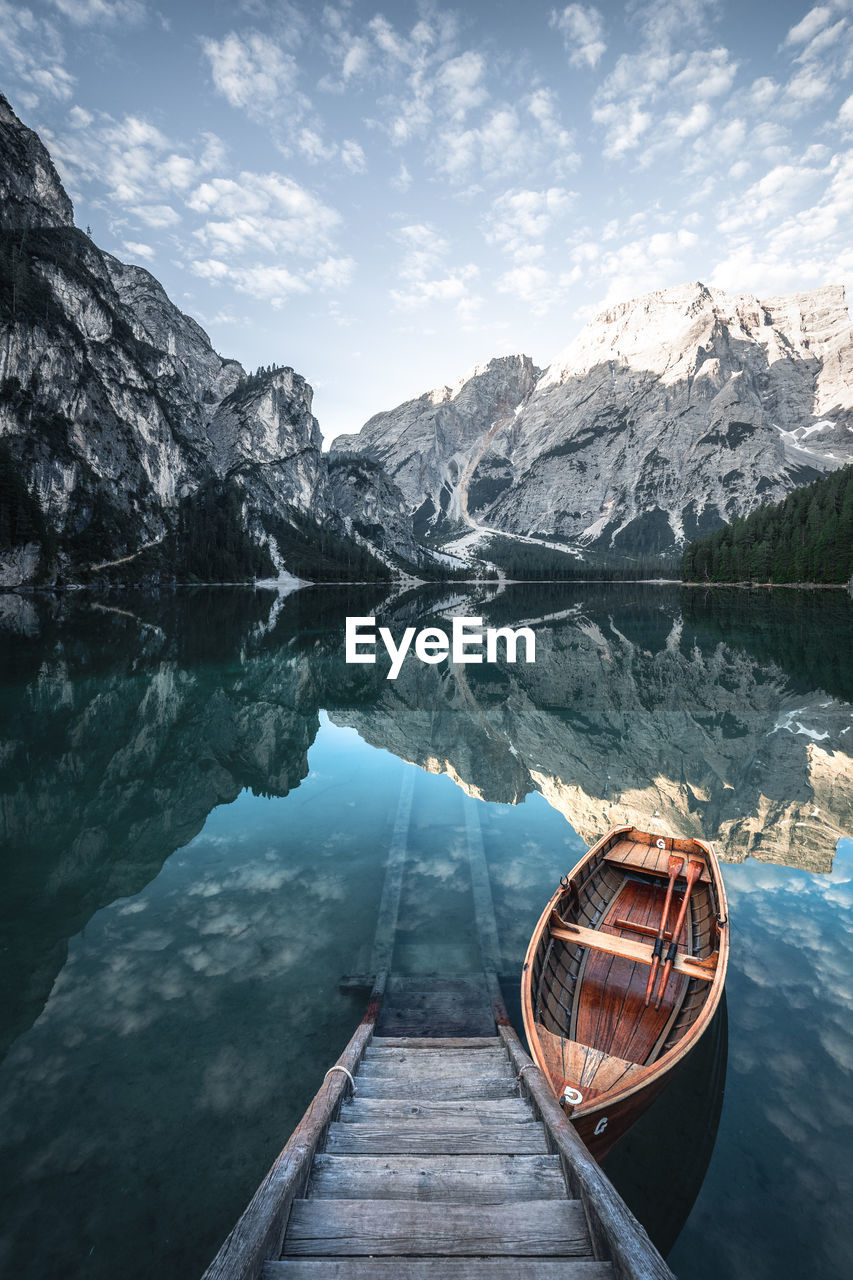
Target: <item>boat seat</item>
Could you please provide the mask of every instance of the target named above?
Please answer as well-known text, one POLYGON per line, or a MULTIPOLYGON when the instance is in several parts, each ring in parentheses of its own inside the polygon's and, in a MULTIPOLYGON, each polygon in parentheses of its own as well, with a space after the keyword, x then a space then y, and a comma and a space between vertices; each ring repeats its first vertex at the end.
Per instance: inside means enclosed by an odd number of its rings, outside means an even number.
MULTIPOLYGON (((688 854, 678 849, 667 848, 661 849, 654 845, 623 838, 604 855, 604 861, 626 871, 640 872, 649 875, 659 875, 666 878, 668 874, 668 861, 671 854, 681 855, 686 859, 688 854)), ((699 880, 710 884, 711 877, 706 864, 703 868, 699 880)), ((694 858, 698 855, 694 852, 689 855, 694 858)))
MULTIPOLYGON (((638 963, 651 966, 654 954, 652 945, 631 940, 618 935, 596 930, 566 922, 554 911, 549 922, 549 931, 552 938, 585 947, 638 963)), ((710 981, 714 978, 719 952, 714 952, 706 961, 680 953, 676 956, 673 966, 674 971, 687 977, 710 981)))

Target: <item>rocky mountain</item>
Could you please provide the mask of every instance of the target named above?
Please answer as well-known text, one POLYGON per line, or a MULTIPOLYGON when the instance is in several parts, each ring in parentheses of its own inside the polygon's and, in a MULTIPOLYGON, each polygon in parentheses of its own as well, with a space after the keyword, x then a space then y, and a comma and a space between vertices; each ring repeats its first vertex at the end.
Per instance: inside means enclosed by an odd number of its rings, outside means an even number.
POLYGON ((472 473, 498 433, 507 433, 541 373, 526 355, 498 358, 475 368, 453 387, 445 386, 372 417, 357 434, 337 436, 331 449, 361 454, 381 464, 402 491, 413 513, 416 532, 420 535, 454 532, 464 528, 469 502, 482 500, 481 484, 474 496, 469 492, 472 473))
POLYGON ((137 557, 153 573, 167 555, 181 560, 180 538, 191 525, 196 541, 212 541, 204 522, 219 503, 219 525, 228 535, 230 562, 254 572, 293 569, 293 554, 322 535, 335 541, 331 561, 355 547, 361 571, 367 563, 382 573, 390 558, 416 565, 428 557, 415 546, 400 494, 368 464, 349 469, 349 484, 331 484, 308 382, 290 368, 274 368, 249 376, 238 362, 217 355, 199 324, 176 308, 152 274, 101 251, 73 223, 73 209, 44 146, 0 97, 0 471, 7 504, 14 507, 0 552, 0 582, 8 585, 61 572, 67 577, 138 570, 137 557))
POLYGON ((605 311, 539 377, 527 357, 504 358, 477 369, 454 388, 433 392, 372 418, 358 435, 341 437, 332 445, 379 460, 401 487, 417 520, 441 535, 449 525, 564 542, 577 548, 626 553, 671 553, 684 542, 853 459, 853 334, 841 286, 761 300, 748 295, 732 296, 696 283, 647 295, 605 311))

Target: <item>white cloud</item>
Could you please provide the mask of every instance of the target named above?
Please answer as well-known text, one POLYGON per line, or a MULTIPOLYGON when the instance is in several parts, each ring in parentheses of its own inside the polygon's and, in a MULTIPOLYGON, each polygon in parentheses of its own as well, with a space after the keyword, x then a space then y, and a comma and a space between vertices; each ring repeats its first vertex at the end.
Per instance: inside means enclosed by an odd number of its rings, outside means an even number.
POLYGON ((172 153, 158 164, 158 175, 160 183, 165 187, 180 191, 188 189, 197 178, 199 174, 199 167, 196 161, 187 156, 172 153))
POLYGON ((219 255, 241 253, 249 249, 308 256, 329 245, 341 221, 340 214, 292 179, 276 173, 258 174, 244 171, 236 178, 215 178, 200 185, 186 201, 190 209, 207 219, 194 235, 219 255))
POLYGON ((134 258, 141 258, 149 260, 154 258, 155 252, 152 247, 144 243, 129 241, 124 241, 124 249, 134 258))
POLYGON ((35 111, 43 97, 65 102, 71 97, 75 81, 64 65, 65 54, 58 31, 50 21, 36 17, 29 9, 0 0, 0 29, 3 33, 0 42, 0 64, 21 82, 17 96, 22 108, 35 111))
POLYGON ((777 164, 748 188, 725 202, 719 212, 718 229, 726 235, 745 227, 758 227, 779 218, 807 188, 813 185, 821 176, 821 171, 805 162, 777 164))
POLYGON ((686 115, 675 114, 666 118, 664 124, 676 137, 681 139, 693 137, 709 128, 712 120, 712 115, 707 103, 697 102, 686 115))
POLYGON ((787 44, 799 44, 808 42, 825 26, 832 16, 832 10, 826 6, 817 6, 809 11, 802 20, 788 31, 785 42, 787 44))
POLYGON ((466 321, 480 305, 480 300, 470 290, 479 273, 478 267, 471 262, 454 268, 447 266, 445 262, 450 250, 449 242, 428 223, 418 223, 401 227, 395 237, 404 250, 397 272, 398 279, 405 284, 405 288, 391 289, 391 296, 397 309, 409 311, 423 308, 431 304, 454 304, 457 314, 466 321))
POLYGON ((405 164, 401 163, 400 167, 397 173, 391 180, 391 184, 395 189, 404 193, 408 190, 412 183, 413 179, 409 170, 405 164))
POLYGON ((609 158, 619 158, 629 151, 635 149, 652 124, 652 115, 636 104, 611 103, 594 108, 592 114, 593 120, 604 128, 606 135, 604 154, 609 158))
POLYGON ((776 98, 779 92, 779 86, 772 78, 765 76, 755 80, 750 89, 750 97, 753 105, 759 108, 766 108, 776 98))
POLYGON ((147 227, 162 228, 177 224, 181 217, 176 205, 208 171, 225 160, 225 148, 214 134, 205 133, 196 142, 196 155, 191 147, 175 148, 175 144, 157 127, 140 116, 129 116, 119 121, 101 113, 81 112, 78 116, 73 109, 69 116, 70 131, 55 137, 47 131, 42 134, 61 170, 76 184, 86 181, 99 188, 106 188, 109 200, 124 207, 131 216, 147 227))
MULTIPOLYGON (((667 3, 650 4, 637 12, 641 38, 637 52, 622 54, 593 97, 592 112, 593 120, 604 130, 604 156, 620 160, 635 152, 640 165, 647 167, 658 154, 675 149, 711 127, 710 99, 723 100, 733 89, 739 64, 724 45, 695 44, 697 36, 705 37, 706 18, 714 11, 712 0, 671 0, 667 3)), ((718 120, 725 110, 722 100, 716 110, 718 120)))
POLYGON ((298 136, 297 141, 298 150, 312 163, 333 159, 337 153, 337 148, 333 145, 326 144, 316 131, 308 128, 303 128, 298 136))
POLYGON ((606 45, 603 38, 604 26, 602 14, 596 7, 578 4, 569 4, 561 12, 551 11, 550 24, 562 33, 570 66, 594 68, 606 50, 606 45))
POLYGON ((528 306, 535 315, 542 315, 563 299, 566 291, 575 280, 574 273, 564 273, 560 275, 535 263, 517 265, 499 277, 496 283, 497 290, 502 293, 513 295, 528 306))
POLYGON ((146 6, 138 0, 51 0, 54 6, 73 22, 79 25, 88 25, 101 22, 108 24, 123 23, 129 25, 139 24, 146 19, 146 6))
POLYGON ((837 123, 846 135, 853 133, 853 94, 845 100, 838 113, 837 123))
POLYGON ((454 120, 462 120, 469 111, 483 104, 488 99, 488 94, 482 82, 485 70, 485 61, 481 54, 468 51, 448 61, 439 69, 437 76, 437 87, 444 100, 445 109, 454 120))
POLYGON ((345 167, 352 173, 362 173, 368 168, 364 151, 360 144, 354 140, 348 139, 342 143, 340 151, 342 161, 345 167))
POLYGON ((506 104, 490 110, 479 125, 468 128, 450 127, 440 133, 432 152, 433 159, 441 171, 454 181, 471 183, 478 174, 492 180, 518 173, 529 173, 534 166, 548 166, 560 174, 577 163, 578 158, 571 146, 571 135, 561 127, 556 113, 556 102, 548 90, 539 90, 522 103, 534 124, 525 123, 515 106, 506 104))
POLYGON ((732 60, 729 51, 723 47, 717 47, 710 50, 696 50, 690 54, 684 67, 673 77, 672 88, 679 92, 685 92, 696 98, 703 99, 717 97, 731 89, 736 76, 738 63, 732 60))
POLYGON ((129 212, 140 221, 151 228, 163 228, 174 225, 180 221, 180 216, 172 206, 164 204, 156 205, 139 205, 130 207, 129 212))
POLYGON ((233 107, 246 110, 250 115, 264 117, 284 107, 301 115, 307 106, 307 99, 296 91, 299 69, 296 59, 268 37, 257 32, 241 34, 232 31, 220 41, 208 38, 202 39, 202 48, 209 61, 214 85, 233 107))
POLYGON ((773 291, 783 292, 826 282, 843 281, 853 273, 853 254, 850 249, 849 227, 853 221, 853 152, 831 157, 823 169, 815 171, 802 166, 794 177, 776 170, 765 176, 763 189, 757 184, 749 190, 748 218, 739 219, 733 244, 715 266, 711 282, 725 288, 750 289, 760 295, 773 291), (789 206, 820 182, 824 185, 817 198, 792 210, 789 206))
POLYGON ((474 300, 470 297, 469 286, 479 273, 475 264, 468 264, 459 268, 453 269, 438 277, 413 281, 408 289, 404 290, 391 289, 391 296, 398 308, 405 310, 417 309, 432 303, 454 303, 458 306, 464 303, 470 308, 474 300))
POLYGON ((565 215, 571 207, 574 197, 572 193, 558 186, 542 190, 510 189, 494 201, 486 220, 486 238, 488 242, 498 244, 508 252, 517 254, 528 249, 531 241, 540 240, 547 234, 555 221, 565 215))
POLYGON ((796 110, 810 107, 830 93, 831 87, 828 74, 812 66, 806 66, 795 74, 785 87, 784 93, 796 110))

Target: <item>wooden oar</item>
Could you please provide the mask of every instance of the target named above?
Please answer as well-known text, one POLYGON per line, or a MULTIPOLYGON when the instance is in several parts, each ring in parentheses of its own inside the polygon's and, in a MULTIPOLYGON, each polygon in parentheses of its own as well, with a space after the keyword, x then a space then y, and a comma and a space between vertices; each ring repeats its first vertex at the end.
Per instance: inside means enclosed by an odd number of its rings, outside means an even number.
POLYGON ((654 1008, 659 1009, 666 987, 671 968, 677 954, 678 941, 687 911, 693 886, 700 876, 704 868, 704 863, 697 859, 689 859, 686 877, 686 886, 678 918, 673 930, 672 939, 665 960, 662 972, 661 980, 654 1008))
POLYGON ((659 927, 653 950, 653 958, 645 995, 645 1006, 648 1007, 658 968, 663 952, 664 935, 669 914, 675 880, 684 867, 684 860, 680 855, 670 854, 668 862, 668 885, 659 927))

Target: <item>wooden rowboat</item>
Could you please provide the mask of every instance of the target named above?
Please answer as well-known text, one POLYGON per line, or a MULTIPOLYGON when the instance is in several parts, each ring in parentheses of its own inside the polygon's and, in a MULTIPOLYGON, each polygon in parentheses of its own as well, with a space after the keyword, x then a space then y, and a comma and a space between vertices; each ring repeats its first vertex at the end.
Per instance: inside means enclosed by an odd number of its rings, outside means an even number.
POLYGON ((670 1072, 683 1061, 711 1022, 723 992, 729 949, 727 902, 719 865, 711 845, 701 840, 660 837, 628 826, 615 828, 598 841, 566 877, 545 908, 528 947, 522 975, 522 1013, 531 1055, 548 1078, 564 1110, 596 1159, 605 1156, 663 1088, 670 1072))

